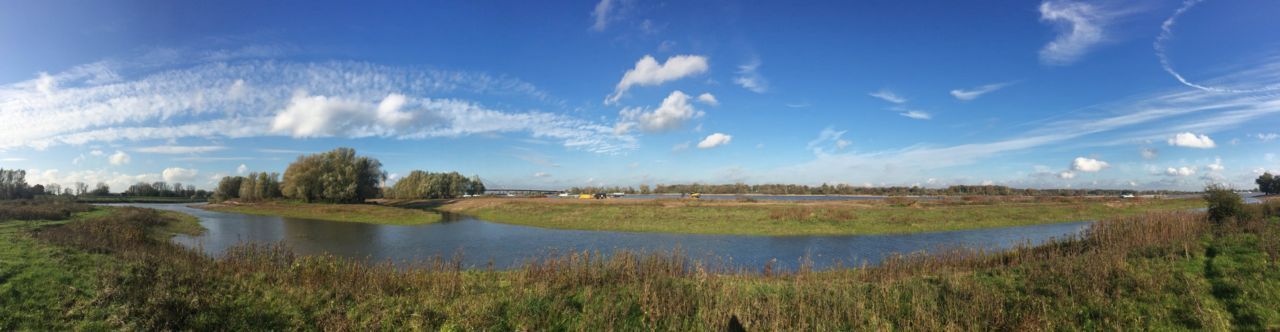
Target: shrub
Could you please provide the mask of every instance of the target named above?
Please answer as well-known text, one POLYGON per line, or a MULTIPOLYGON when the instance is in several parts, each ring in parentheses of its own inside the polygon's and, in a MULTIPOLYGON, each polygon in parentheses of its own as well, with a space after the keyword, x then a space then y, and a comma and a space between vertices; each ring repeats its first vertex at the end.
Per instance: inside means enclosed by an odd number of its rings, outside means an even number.
POLYGON ((1229 220, 1247 220, 1245 207, 1241 196, 1233 191, 1229 188, 1221 185, 1211 185, 1205 188, 1204 198, 1208 205, 1207 213, 1210 220, 1216 222, 1221 222, 1229 220))

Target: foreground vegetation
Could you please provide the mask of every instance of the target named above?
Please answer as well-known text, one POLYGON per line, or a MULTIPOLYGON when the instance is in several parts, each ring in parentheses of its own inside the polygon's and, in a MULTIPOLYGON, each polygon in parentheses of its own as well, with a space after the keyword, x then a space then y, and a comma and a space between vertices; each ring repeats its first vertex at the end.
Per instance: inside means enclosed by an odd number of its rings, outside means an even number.
POLYGON ((1185 210, 1204 207, 1204 201, 1197 199, 1156 199, 1006 198, 977 197, 964 199, 929 200, 893 199, 881 201, 820 201, 816 202, 679 200, 669 199, 645 200, 608 200, 604 201, 553 199, 471 199, 458 201, 442 206, 442 210, 473 215, 489 221, 552 228, 646 232, 761 235, 837 235, 929 232, 1090 220, 1132 215, 1152 211, 1185 210))
POLYGON ((125 208, 77 214, 70 223, 10 221, 0 223, 0 330, 46 329, 207 330, 374 330, 722 330, 735 323, 749 330, 1061 330, 1276 329, 1280 323, 1280 227, 1280 204, 1270 204, 1240 221, 1209 222, 1203 213, 1180 211, 1124 217, 1098 222, 1083 237, 1000 253, 955 250, 934 255, 910 255, 888 259, 876 267, 824 271, 757 269, 744 270, 690 261, 679 253, 594 255, 586 253, 547 258, 511 271, 465 270, 457 260, 437 259, 408 268, 365 264, 328 256, 294 256, 281 247, 248 245, 233 248, 222 258, 213 259, 146 234, 169 223, 153 211, 125 208))
POLYGON ((308 219, 349 222, 396 225, 412 225, 433 223, 441 220, 440 214, 434 212, 415 209, 408 209, 368 204, 337 204, 303 203, 276 200, 246 203, 232 202, 217 204, 196 205, 196 207, 214 211, 308 219))

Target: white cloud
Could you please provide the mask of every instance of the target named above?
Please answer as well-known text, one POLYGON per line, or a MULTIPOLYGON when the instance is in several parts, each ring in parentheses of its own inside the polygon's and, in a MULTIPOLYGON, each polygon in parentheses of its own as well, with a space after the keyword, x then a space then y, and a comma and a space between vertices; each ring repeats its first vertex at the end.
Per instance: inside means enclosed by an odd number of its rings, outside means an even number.
POLYGON ((1078 157, 1073 160, 1071 168, 1075 171, 1086 172, 1097 172, 1110 166, 1107 162, 1095 159, 1082 157, 1078 157))
POLYGON ((1073 179, 1076 175, 1074 172, 1070 171, 1063 171, 1057 174, 1057 176, 1061 179, 1073 179))
POLYGON ((113 165, 124 165, 129 163, 131 159, 129 155, 122 151, 117 150, 116 152, 109 157, 109 163, 113 165))
POLYGON ((247 173, 248 172, 248 168, 247 165, 243 164, 240 164, 236 169, 236 173, 242 175, 247 173))
POLYGON ((705 138, 696 145, 700 149, 707 149, 729 144, 732 139, 731 135, 720 133, 713 133, 705 138))
POLYGON ((927 120, 931 119, 931 114, 921 111, 911 110, 909 111, 905 111, 898 114, 910 118, 921 120, 927 120))
POLYGON ((1169 145, 1174 146, 1205 149, 1212 148, 1216 146, 1215 142, 1208 136, 1203 134, 1197 135, 1190 132, 1182 132, 1167 140, 1169 145))
POLYGON ((698 101, 711 106, 718 106, 719 102, 715 96, 709 93, 701 93, 697 98, 698 101))
POLYGON ((1205 167, 1211 171, 1217 172, 1222 171, 1226 168, 1222 165, 1222 161, 1221 158, 1215 158, 1215 162, 1207 165, 1205 167))
POLYGON ((1280 134, 1274 133, 1260 133, 1253 135, 1255 137, 1261 141, 1266 142, 1267 142, 1280 138, 1280 134))
POLYGON ((288 107, 278 113, 271 123, 272 131, 300 138, 307 137, 352 136, 358 137, 373 136, 387 136, 399 130, 407 129, 407 125, 413 123, 415 115, 399 110, 406 103, 404 95, 391 94, 382 99, 376 106, 359 101, 308 95, 301 93, 294 96, 288 107))
POLYGON ((1058 31, 1057 37, 1042 48, 1039 53, 1041 62, 1050 65, 1065 65, 1073 63, 1101 42, 1105 41, 1106 27, 1114 17, 1104 10, 1088 3, 1061 0, 1055 1, 1051 0, 1042 2, 1039 8, 1041 22, 1053 23, 1058 31))
POLYGON ((666 82, 704 73, 708 70, 707 58, 703 56, 691 55, 680 55, 669 57, 665 62, 660 64, 651 55, 646 55, 636 62, 634 67, 626 72, 615 88, 615 92, 606 98, 605 103, 610 104, 616 103, 632 86, 656 86, 666 82))
POLYGON ((101 156, 105 155, 105 153, 104 151, 95 149, 90 152, 91 155, 96 156, 101 156))
POLYGON ((105 170, 83 170, 64 172, 57 169, 33 169, 28 172, 28 182, 32 184, 58 184, 64 187, 70 187, 77 182, 85 183, 91 186, 99 182, 108 184, 113 190, 118 192, 138 182, 155 182, 161 179, 160 174, 150 173, 136 174, 132 175, 116 172, 109 172, 105 170))
POLYGON ((53 91, 57 86, 57 82, 55 78, 45 72, 39 72, 37 79, 34 81, 34 85, 37 91, 45 95, 52 95, 54 91, 53 91))
POLYGON ((769 87, 769 83, 759 72, 759 68, 763 63, 757 58, 745 64, 739 66, 737 73, 739 75, 734 78, 734 83, 750 91, 757 93, 764 93, 768 91, 769 87))
POLYGON ((950 91, 951 96, 963 101, 967 101, 975 99, 985 94, 996 91, 1005 87, 1011 83, 999 83, 989 84, 966 90, 964 89, 955 89, 950 91))
MULTIPOLYGON (((205 138, 234 138, 332 133, 336 136, 355 137, 375 136, 402 139, 418 139, 504 133, 524 133, 534 138, 559 140, 565 147, 600 153, 616 153, 637 148, 634 137, 611 135, 612 127, 562 114, 538 111, 503 112, 465 100, 446 98, 451 95, 521 97, 560 109, 565 103, 520 80, 466 72, 386 66, 357 62, 248 61, 203 63, 188 67, 172 67, 154 73, 154 64, 128 65, 138 77, 125 77, 110 84, 93 83, 109 81, 81 67, 51 75, 61 87, 50 97, 33 89, 36 79, 0 86, 0 118, 27 120, 0 122, 0 150, 21 147, 41 149, 56 145, 194 137, 205 138), (330 107, 357 104, 379 122, 364 122, 368 128, 358 128, 339 122, 330 122, 331 128, 303 127, 306 119, 292 119, 295 126, 276 131, 271 126, 281 111, 294 104, 299 88, 309 92, 296 102, 308 101, 307 97, 323 97, 330 107), (237 81, 253 82, 252 88, 231 94, 237 81), (391 92, 405 97, 398 113, 394 111, 399 97, 388 97, 391 92), (405 113, 414 115, 406 124, 405 113)), ((366 115, 339 114, 360 119, 366 115)))
POLYGON ((164 181, 172 183, 177 182, 194 182, 199 170, 176 167, 171 167, 169 168, 165 168, 162 172, 162 177, 164 181))
POLYGON ((247 93, 247 87, 245 81, 242 79, 236 79, 231 85, 228 89, 227 94, 229 98, 234 99, 238 99, 244 97, 247 93))
POLYGON ((1181 166, 1183 167, 1170 167, 1165 170, 1165 175, 1172 176, 1190 176, 1196 173, 1197 169, 1193 167, 1181 166))
POLYGON ((1158 150, 1154 148, 1142 148, 1140 152, 1143 159, 1146 160, 1152 160, 1158 157, 1158 150))
POLYGON ((227 148, 223 146, 180 146, 166 145, 164 146, 158 146, 146 147, 134 149, 134 151, 146 153, 169 154, 178 154, 203 153, 223 150, 227 148))
POLYGON ((847 131, 838 131, 828 127, 819 132, 818 137, 807 144, 806 149, 810 150, 816 155, 823 155, 832 153, 850 146, 852 142, 843 138, 847 131))
POLYGON ((613 9, 613 0, 601 0, 594 8, 592 12, 592 16, 594 20, 594 23, 591 28, 596 31, 603 31, 605 30, 610 19, 609 15, 613 9))
POLYGON ((620 134, 628 133, 632 128, 638 128, 645 131, 654 132, 670 131, 684 126, 687 121, 703 116, 704 112, 697 110, 690 102, 691 97, 677 90, 664 99, 659 107, 651 111, 646 108, 635 107, 623 109, 619 114, 619 121, 615 128, 614 132, 620 134))
POLYGON ((901 104, 908 102, 907 98, 901 96, 887 89, 881 89, 881 90, 867 94, 870 96, 884 100, 892 103, 901 104))
POLYGON ((28 160, 26 158, 14 157, 6 157, 4 158, 0 158, 0 161, 9 162, 19 162, 28 160))
POLYGON ((532 175, 535 177, 541 178, 546 177, 550 177, 551 175, 547 173, 543 172, 537 172, 532 175))

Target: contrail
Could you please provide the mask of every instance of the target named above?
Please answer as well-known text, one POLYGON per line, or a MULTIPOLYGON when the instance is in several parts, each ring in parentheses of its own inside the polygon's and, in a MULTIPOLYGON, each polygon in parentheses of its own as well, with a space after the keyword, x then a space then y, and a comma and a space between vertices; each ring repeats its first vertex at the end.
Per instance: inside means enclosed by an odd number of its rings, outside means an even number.
POLYGON ((1188 80, 1174 69, 1166 54, 1165 42, 1173 37, 1172 29, 1179 17, 1196 5, 1206 0, 1186 0, 1181 7, 1162 23, 1161 31, 1153 44, 1156 54, 1163 69, 1170 74, 1181 83, 1187 86, 1206 91, 1228 93, 1250 93, 1280 90, 1280 85, 1272 85, 1254 89, 1235 89, 1202 85, 1188 80))

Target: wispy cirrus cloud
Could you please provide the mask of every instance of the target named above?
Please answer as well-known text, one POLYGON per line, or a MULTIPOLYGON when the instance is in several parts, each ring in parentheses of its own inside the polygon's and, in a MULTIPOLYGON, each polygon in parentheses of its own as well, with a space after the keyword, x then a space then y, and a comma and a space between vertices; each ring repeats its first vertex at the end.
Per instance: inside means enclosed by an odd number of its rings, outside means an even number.
POLYGON ((998 83, 988 84, 969 89, 955 89, 950 91, 950 94, 957 99, 963 101, 968 101, 976 99, 981 96, 1001 89, 1011 84, 1011 82, 998 83))
POLYGON ((769 89, 769 81, 761 74, 759 69, 763 62, 758 58, 754 58, 738 67, 737 75, 732 82, 750 91, 757 93, 766 93, 769 89))
POLYGON ((1053 25, 1058 32, 1057 36, 1038 52, 1042 63, 1050 65, 1068 65, 1075 62, 1100 44, 1106 42, 1109 37, 1109 30, 1116 19, 1128 14, 1133 11, 1082 1, 1058 0, 1043 1, 1038 8, 1041 16, 1040 21, 1053 25))
MULTIPOLYGON (((558 139, 565 147, 600 153, 619 153, 636 148, 634 137, 612 134, 612 126, 551 112, 495 109, 461 98, 467 96, 484 96, 489 100, 525 102, 556 107, 560 103, 529 83, 506 77, 466 72, 379 65, 361 62, 288 62, 256 60, 213 62, 155 70, 139 70, 143 65, 109 65, 79 66, 65 72, 44 74, 28 81, 0 85, 0 117, 20 120, 0 122, 0 150, 22 147, 41 149, 55 145, 156 139, 277 136, 316 137, 382 137, 402 139, 453 137, 489 133, 524 133, 534 138, 558 139), (377 122, 364 122, 366 114, 349 110, 368 110, 379 117, 377 122), (302 119, 309 116, 323 117, 326 121, 316 122, 302 119)), ((156 148, 149 153, 195 153, 201 151, 156 148)))
POLYGON ((183 154, 204 153, 225 150, 226 146, 186 146, 164 145, 162 146, 156 146, 137 148, 134 151, 146 153, 167 154, 183 154))

